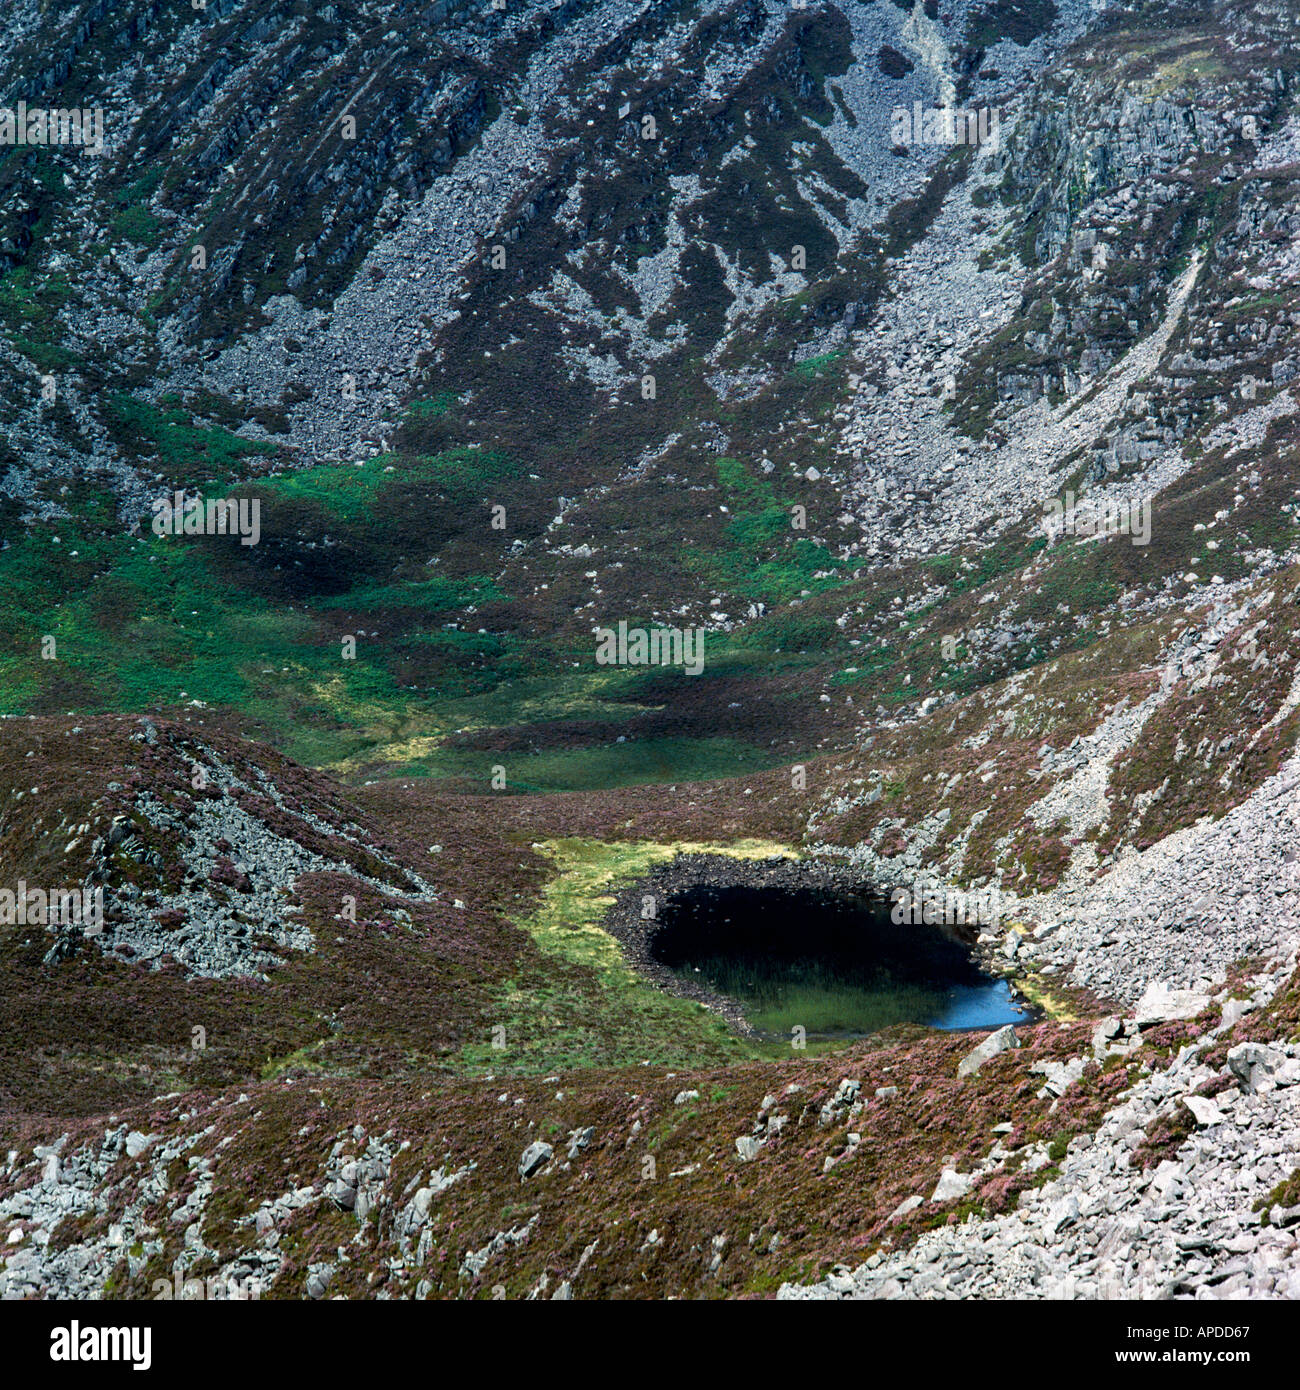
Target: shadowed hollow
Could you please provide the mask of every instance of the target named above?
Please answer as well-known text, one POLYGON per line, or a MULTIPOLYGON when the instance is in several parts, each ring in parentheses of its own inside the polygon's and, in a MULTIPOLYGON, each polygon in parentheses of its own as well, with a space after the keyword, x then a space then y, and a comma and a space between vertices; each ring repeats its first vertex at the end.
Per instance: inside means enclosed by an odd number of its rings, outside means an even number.
POLYGON ((951 1030, 995 1027, 1024 1019, 1026 1008, 1015 1000, 1007 983, 982 972, 968 945, 941 927, 892 923, 888 908, 876 901, 809 890, 695 887, 671 897, 649 947, 652 958, 679 976, 737 1001, 758 1034, 787 1036, 801 1025, 811 1039, 862 1037, 893 1024, 910 1023, 951 1030))

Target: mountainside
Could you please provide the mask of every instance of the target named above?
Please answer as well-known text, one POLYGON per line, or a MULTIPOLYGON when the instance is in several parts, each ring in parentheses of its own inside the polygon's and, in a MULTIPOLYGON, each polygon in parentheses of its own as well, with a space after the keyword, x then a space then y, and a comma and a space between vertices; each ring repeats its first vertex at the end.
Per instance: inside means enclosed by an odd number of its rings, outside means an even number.
POLYGON ((141 0, 10 1, 0 86, 0 1159, 0 1297, 148 1298, 160 1277, 255 1282, 262 1297, 1288 1298, 1300 1296, 1300 667, 1300 15, 1284 0, 779 0, 208 1, 202 10, 141 0), (996 904, 957 937, 1024 1017, 981 1038, 912 1021, 789 1042, 753 1027, 723 987, 675 983, 621 930, 685 899, 765 884, 885 902, 898 891, 996 904), (102 109, 102 148, 4 138, 4 113, 102 109), (3 916, 19 885, 102 894, 102 929, 3 916), (194 497, 231 501, 231 526, 160 524, 194 497), (679 657, 637 660, 636 633, 675 629, 679 657))

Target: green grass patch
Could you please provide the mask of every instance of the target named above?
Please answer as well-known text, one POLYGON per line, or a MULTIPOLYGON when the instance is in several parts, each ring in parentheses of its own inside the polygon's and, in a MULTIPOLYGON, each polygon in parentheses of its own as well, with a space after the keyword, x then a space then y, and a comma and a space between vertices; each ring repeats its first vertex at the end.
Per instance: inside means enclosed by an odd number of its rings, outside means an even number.
POLYGON ((275 445, 242 438, 223 428, 199 426, 175 398, 166 398, 159 406, 118 392, 108 399, 105 423, 116 442, 130 453, 156 456, 175 487, 228 482, 237 473, 240 461, 250 455, 275 455, 275 445))
POLYGON ((545 887, 538 910, 520 923, 556 967, 535 980, 516 979, 505 985, 489 1015, 505 1027, 506 1049, 476 1044, 462 1050, 461 1065, 472 1072, 523 1073, 597 1065, 701 1066, 756 1058, 763 1054, 702 1006, 660 991, 627 966, 618 943, 600 925, 617 889, 682 853, 711 853, 754 859, 795 852, 778 844, 750 839, 722 846, 696 843, 617 843, 575 838, 542 842, 535 846, 553 861, 557 873, 545 887))

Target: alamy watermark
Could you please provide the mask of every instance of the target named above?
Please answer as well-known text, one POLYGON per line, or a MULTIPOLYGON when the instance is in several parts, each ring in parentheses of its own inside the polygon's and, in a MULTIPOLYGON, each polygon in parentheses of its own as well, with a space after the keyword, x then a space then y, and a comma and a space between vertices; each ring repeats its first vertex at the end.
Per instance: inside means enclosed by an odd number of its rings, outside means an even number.
POLYGON ((171 1281, 164 1278, 153 1281, 151 1297, 156 1300, 209 1301, 246 1301, 260 1299, 263 1290, 261 1282, 253 1275, 241 1280, 230 1276, 216 1275, 206 1278, 184 1278, 180 1270, 174 1267, 171 1281))
POLYGON ((911 109, 901 106, 892 109, 891 137, 894 148, 909 148, 913 146, 984 146, 996 150, 1000 143, 1000 110, 996 107, 969 109, 949 106, 925 108, 918 100, 911 109))
POLYGON ((1080 537, 1130 535, 1133 546, 1147 546, 1151 541, 1152 519, 1151 498, 1122 503, 1112 498, 1096 501, 1089 499, 1077 502, 1073 490, 1066 490, 1064 497, 1050 500, 1046 505, 1043 527, 1049 546, 1064 534, 1080 537))
POLYGON ((899 887, 891 891, 891 920, 894 924, 996 926, 1001 920, 1003 909, 1000 890, 993 888, 973 893, 953 888, 914 884, 913 888, 899 887))
POLYGON ((50 1360, 58 1362, 130 1362, 133 1370, 149 1370, 152 1364, 151 1347, 152 1328, 148 1327, 122 1326, 115 1327, 92 1325, 82 1327, 78 1320, 71 1320, 70 1325, 54 1327, 50 1333, 50 1360))
POLYGON ((16 889, 0 888, 0 925, 37 925, 41 926, 80 925, 85 929, 85 936, 97 936, 103 932, 104 890, 102 886, 94 889, 78 888, 29 889, 24 880, 19 880, 16 889))
POLYGON ((260 538, 260 498, 216 498, 204 499, 200 496, 187 497, 183 491, 176 491, 172 496, 155 499, 150 506, 153 512, 152 530, 158 535, 239 535, 241 545, 255 546, 260 538))
POLYGON ((0 146, 27 146, 78 145, 98 154, 103 150, 103 107, 54 109, 29 106, 20 100, 16 108, 0 107, 0 146))
POLYGON ((625 620, 619 622, 617 629, 600 627, 595 630, 597 639, 596 661, 601 665, 638 666, 643 665, 682 666, 688 675, 699 675, 703 672, 705 630, 701 628, 630 628, 625 620))

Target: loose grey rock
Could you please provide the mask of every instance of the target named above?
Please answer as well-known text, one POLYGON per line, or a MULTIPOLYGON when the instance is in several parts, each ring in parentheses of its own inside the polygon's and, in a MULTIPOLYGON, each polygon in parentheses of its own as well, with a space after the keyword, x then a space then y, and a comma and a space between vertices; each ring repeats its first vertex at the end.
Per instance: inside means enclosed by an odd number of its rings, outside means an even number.
POLYGON ((945 1168, 930 1198, 932 1202, 943 1203, 966 1195, 972 1188, 974 1181, 972 1175, 945 1168))
POLYGON ((1013 1025, 1005 1025, 989 1035, 959 1063, 957 1074, 960 1079, 974 1074, 991 1059, 1006 1051, 1018 1048, 1020 1044, 1013 1025))
POLYGON ((555 1151, 551 1145, 542 1141, 535 1141, 524 1150, 519 1162, 518 1169, 521 1176, 525 1180, 533 1176, 551 1160, 555 1151))
POLYGON ((1210 1001, 1207 995, 1191 990, 1173 989, 1163 982, 1151 982, 1136 1006, 1135 1017, 1139 1029, 1146 1029, 1161 1023, 1195 1017, 1209 1006, 1210 1001))
POLYGON ((1183 1102, 1194 1117, 1199 1126, 1206 1127, 1221 1124, 1224 1119, 1222 1112, 1212 1099, 1193 1095, 1189 1095, 1182 1098, 1183 1102))

